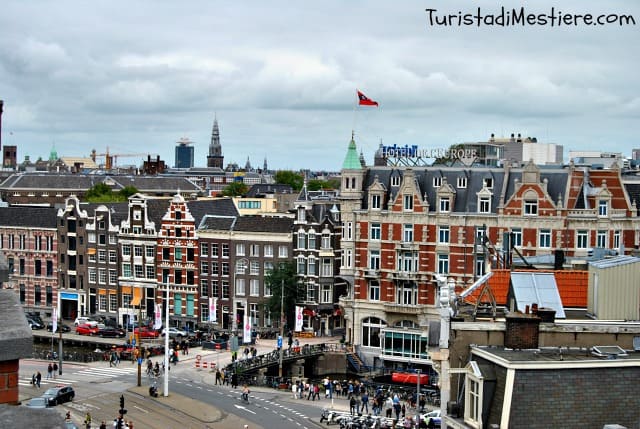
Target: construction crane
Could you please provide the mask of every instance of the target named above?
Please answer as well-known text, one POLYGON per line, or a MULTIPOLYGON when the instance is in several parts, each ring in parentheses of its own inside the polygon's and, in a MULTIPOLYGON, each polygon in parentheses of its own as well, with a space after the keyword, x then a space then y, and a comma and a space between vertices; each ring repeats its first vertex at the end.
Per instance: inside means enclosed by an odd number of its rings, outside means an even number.
POLYGON ((108 146, 105 153, 96 153, 96 149, 92 149, 91 156, 90 154, 91 159, 95 162, 97 157, 105 157, 105 167, 108 171, 117 166, 117 161, 118 157, 146 157, 150 154, 146 153, 139 153, 117 154, 113 154, 109 152, 108 146))

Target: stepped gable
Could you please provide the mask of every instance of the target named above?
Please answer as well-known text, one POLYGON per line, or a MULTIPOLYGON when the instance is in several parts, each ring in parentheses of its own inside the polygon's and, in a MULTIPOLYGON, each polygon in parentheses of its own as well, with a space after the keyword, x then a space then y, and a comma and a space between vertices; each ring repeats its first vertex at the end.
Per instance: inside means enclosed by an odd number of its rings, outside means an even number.
POLYGON ((53 207, 13 206, 15 207, 0 207, 0 225, 7 227, 24 227, 47 228, 55 229, 57 226, 57 213, 58 209, 53 207))

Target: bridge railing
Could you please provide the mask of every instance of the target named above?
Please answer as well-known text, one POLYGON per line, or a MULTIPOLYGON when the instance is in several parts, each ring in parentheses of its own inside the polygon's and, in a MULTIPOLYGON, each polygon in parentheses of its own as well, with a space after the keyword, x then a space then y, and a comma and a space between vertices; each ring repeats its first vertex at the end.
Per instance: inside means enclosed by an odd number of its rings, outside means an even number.
MULTIPOLYGON (((271 352, 236 361, 228 365, 225 369, 231 372, 235 372, 240 374, 271 366, 279 363, 280 355, 280 351, 276 349, 271 352)), ((332 345, 321 344, 319 345, 306 345, 297 347, 293 347, 283 350, 283 362, 286 362, 324 354, 325 352, 340 351, 332 345)))

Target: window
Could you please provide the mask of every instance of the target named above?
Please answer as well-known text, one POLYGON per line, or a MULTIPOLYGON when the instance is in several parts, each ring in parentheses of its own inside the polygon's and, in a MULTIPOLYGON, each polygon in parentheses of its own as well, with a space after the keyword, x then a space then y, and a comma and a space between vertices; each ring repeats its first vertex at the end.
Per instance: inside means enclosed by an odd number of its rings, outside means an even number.
POLYGON ((53 238, 54 237, 48 236, 46 238, 46 250, 49 251, 53 251, 53 238))
POLYGON ((489 189, 493 188, 493 178, 488 177, 483 179, 483 185, 484 187, 489 189))
POLYGON ((578 230, 577 233, 576 248, 581 249, 587 249, 589 245, 588 240, 588 231, 586 230, 578 230))
POLYGON ((208 303, 201 303, 200 306, 200 321, 203 322, 209 322, 209 307, 208 303))
POLYGON ((321 248, 324 249, 330 249, 331 247, 331 238, 330 233, 326 232, 323 232, 322 237, 321 248))
POLYGON ((223 280, 222 283, 222 294, 221 298, 224 299, 229 299, 230 295, 230 289, 228 280, 223 280))
POLYGON ((42 250, 42 236, 40 235, 36 235, 34 238, 35 250, 39 251, 42 250))
POLYGON ((235 280, 236 284, 235 285, 236 295, 245 295, 245 279, 241 278, 236 278, 235 280))
POLYGON ((403 242, 408 243, 413 242, 413 224, 404 224, 403 227, 403 242))
POLYGON ((108 270, 109 280, 109 284, 113 285, 117 284, 117 271, 114 269, 110 269, 108 270))
POLYGON ((442 177, 433 177, 433 186, 434 188, 438 188, 442 186, 442 177))
POLYGON ((175 261, 181 261, 182 259, 182 257, 183 249, 179 247, 176 247, 174 250, 175 253, 174 258, 175 261))
POLYGON ((445 254, 439 254, 438 257, 438 273, 441 274, 448 274, 449 272, 449 256, 445 254))
POLYGON ((352 249, 346 249, 345 253, 344 254, 344 266, 347 268, 351 268, 352 266, 352 249))
POLYGON ((214 257, 218 257, 219 255, 219 248, 217 243, 213 243, 211 246, 211 256, 214 257))
POLYGON ((321 258, 321 276, 324 277, 332 277, 334 276, 333 267, 333 262, 332 258, 328 257, 325 257, 321 258))
POLYGON ((351 222, 347 222, 346 227, 346 237, 344 237, 348 240, 352 240, 353 236, 353 223, 351 222))
POLYGON ((604 217, 608 215, 608 201, 606 200, 599 200, 598 203, 598 215, 602 217, 604 217))
POLYGON ((378 280, 371 280, 369 283, 369 288, 368 299, 371 301, 379 301, 380 299, 380 284, 378 280))
POLYGON ((413 201, 413 196, 412 194, 410 195, 404 195, 403 198, 403 210, 406 211, 413 211, 413 207, 414 199, 413 201))
POLYGON ((465 412, 464 421, 470 421, 477 424, 479 426, 482 422, 482 415, 481 417, 482 409, 482 382, 478 377, 468 373, 465 379, 466 391, 465 406, 464 408, 465 412))
POLYGON ((397 259, 397 267, 398 271, 406 273, 412 273, 418 271, 418 256, 417 252, 406 251, 402 252, 399 252, 397 259))
POLYGON ((183 284, 183 271, 181 270, 175 270, 174 273, 174 283, 178 285, 181 284, 183 284))
POLYGON ((379 348, 381 345, 381 340, 380 336, 381 330, 386 327, 386 323, 382 320, 376 317, 370 317, 362 320, 362 343, 361 343, 363 347, 372 347, 379 348))
POLYGON ((106 270, 101 268, 98 271, 98 280, 99 284, 106 284, 107 276, 106 270))
POLYGON ((269 244, 267 244, 263 246, 264 253, 264 257, 273 257, 273 245, 269 244))
POLYGON ((607 231, 603 230, 599 230, 598 232, 597 230, 596 241, 596 247, 603 248, 607 248, 607 231))
POLYGON ((155 267, 152 265, 147 265, 145 266, 146 272, 146 278, 149 279, 154 279, 156 278, 155 271, 155 267))
POLYGON ((279 257, 282 258, 287 258, 288 256, 288 250, 287 246, 280 245, 279 248, 279 257))
POLYGON ((116 311, 117 309, 117 294, 113 293, 115 294, 109 294, 109 311, 116 311))
POLYGON ((371 209, 377 209, 375 210, 381 209, 381 196, 379 195, 372 195, 371 198, 371 209))
POLYGON ((310 230, 307 235, 308 239, 308 246, 307 248, 312 250, 316 249, 316 235, 314 231, 315 230, 310 230))
POLYGON ((142 257, 143 255, 143 250, 142 246, 139 245, 135 245, 134 248, 134 256, 137 257, 142 257))
POLYGON ((551 230, 547 229, 541 229, 539 232, 539 247, 542 248, 550 248, 551 246, 551 230))
POLYGON ((520 228, 512 228, 511 235, 511 242, 512 246, 516 247, 521 247, 522 245, 522 229, 520 228))
POLYGON ((450 227, 448 226, 439 226, 438 233, 438 243, 441 244, 449 244, 450 240, 450 227))
POLYGON ((251 244, 250 247, 250 256, 253 257, 259 257, 260 255, 260 245, 256 244, 251 244))
POLYGON ((258 279, 251 279, 250 282, 250 295, 253 296, 259 296, 260 294, 260 284, 258 279))
POLYGON ((265 262, 264 265, 264 269, 265 275, 272 271, 274 268, 274 264, 271 262, 265 262))
POLYGON ((537 200, 525 200, 524 203, 524 215, 527 216, 533 216, 537 215, 538 211, 538 204, 537 200))
POLYGON ((211 264, 211 274, 214 275, 219 275, 219 265, 217 261, 212 261, 211 264))
POLYGON ((129 244, 123 244, 122 247, 122 255, 125 256, 130 256, 131 254, 131 245, 129 244))
POLYGON ((35 285, 34 288, 34 302, 37 306, 41 305, 41 286, 37 285, 35 285))
POLYGON ((479 202, 479 212, 482 213, 490 213, 491 209, 491 202, 490 197, 486 196, 488 197, 480 197, 479 202))
POLYGON ((259 275, 260 273, 260 262, 258 261, 250 261, 250 275, 259 275))
POLYGON ((196 248, 192 247, 188 247, 187 249, 186 260, 192 262, 195 260, 195 252, 196 248))
POLYGON ((180 316, 178 315, 182 315, 182 294, 178 293, 174 293, 174 314, 180 316))
POLYGON ((328 284, 325 284, 321 286, 321 290, 320 303, 329 304, 334 303, 332 289, 332 285, 328 284))
POLYGON ((297 239, 297 248, 300 249, 305 249, 306 247, 306 235, 303 230, 299 231, 298 230, 297 239))
POLYGON ((620 247, 620 238, 621 234, 620 230, 616 230, 615 232, 614 230, 613 247, 615 249, 619 249, 620 247))
POLYGON ((99 250, 98 253, 98 262, 106 262, 106 251, 104 250, 99 250))
POLYGON ((379 223, 371 223, 370 230, 370 240, 374 240, 379 241, 381 238, 381 224, 379 223))
POLYGON ((305 222, 306 218, 306 215, 305 208, 301 206, 302 207, 298 207, 297 212, 297 221, 300 222, 305 222))
POLYGON ((229 267, 229 263, 227 262, 223 262, 221 267, 222 271, 222 275, 224 276, 228 276, 230 271, 229 267))
POLYGON ((391 186, 395 187, 400 186, 400 176, 396 175, 395 175, 391 177, 391 186))
POLYGON ((176 227, 175 230, 175 237, 182 237, 182 228, 178 227, 176 227))
POLYGON ((467 178, 465 177, 458 177, 457 180, 457 188, 467 188, 467 178))
POLYGON ((308 272, 307 274, 311 276, 316 276, 317 274, 316 262, 316 258, 312 256, 311 255, 308 259, 308 272))
POLYGON ((34 274, 36 276, 41 276, 42 274, 42 261, 38 259, 37 259, 33 262, 35 263, 34 270, 35 271, 34 274))
POLYGON ((222 246, 222 257, 229 257, 229 244, 223 243, 222 246))
POLYGON ((88 273, 88 277, 89 283, 94 284, 96 283, 97 279, 97 274, 95 269, 93 268, 89 268, 88 273))
POLYGON ((101 245, 106 245, 106 236, 104 234, 100 234, 98 237, 98 244, 101 245))
POLYGON ((475 275, 477 276, 481 276, 485 274, 485 263, 484 256, 479 254, 476 258, 475 265, 475 275))
POLYGON ((297 273, 298 275, 302 275, 306 274, 306 261, 304 257, 305 256, 299 256, 295 259, 297 259, 297 273))
POLYGON ((168 261, 170 258, 170 248, 162 248, 162 259, 166 261, 168 261))
POLYGON ((412 282, 402 282, 396 286, 396 304, 403 305, 417 305, 418 291, 417 285, 412 282))
POLYGON ((245 248, 244 243, 237 243, 236 246, 236 255, 239 256, 245 256, 245 248))
POLYGON ((244 275, 246 271, 247 265, 248 265, 246 260, 242 259, 236 262, 235 269, 235 274, 238 275, 244 275))
POLYGON ((447 197, 440 197, 439 206, 439 211, 443 213, 449 212, 450 210, 450 199, 447 197))
POLYGON ((109 262, 110 264, 114 264, 117 263, 117 254, 115 250, 110 250, 109 253, 109 262))
POLYGON ((369 250, 369 267, 367 268, 374 270, 379 270, 380 268, 380 251, 378 250, 369 250))
POLYGON ((149 258, 153 259, 155 256, 155 250, 154 246, 150 245, 146 245, 148 246, 145 246, 145 253, 147 258, 149 258))
POLYGON ((101 294, 100 293, 98 302, 99 310, 100 311, 107 311, 107 295, 105 294, 101 294))
POLYGON ((130 277, 132 276, 131 265, 130 263, 123 263, 122 267, 123 269, 123 276, 126 277, 130 277))
POLYGON ((89 232, 88 235, 88 242, 91 243, 95 243, 96 241, 96 236, 95 232, 89 232))

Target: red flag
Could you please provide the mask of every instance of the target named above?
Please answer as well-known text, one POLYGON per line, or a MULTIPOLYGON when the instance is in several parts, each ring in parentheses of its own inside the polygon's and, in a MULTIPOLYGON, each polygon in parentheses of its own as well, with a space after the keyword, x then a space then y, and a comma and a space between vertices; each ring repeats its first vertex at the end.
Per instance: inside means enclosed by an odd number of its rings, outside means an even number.
POLYGON ((359 105, 370 106, 378 106, 378 102, 372 100, 367 97, 361 92, 358 89, 357 93, 359 100, 359 105))

